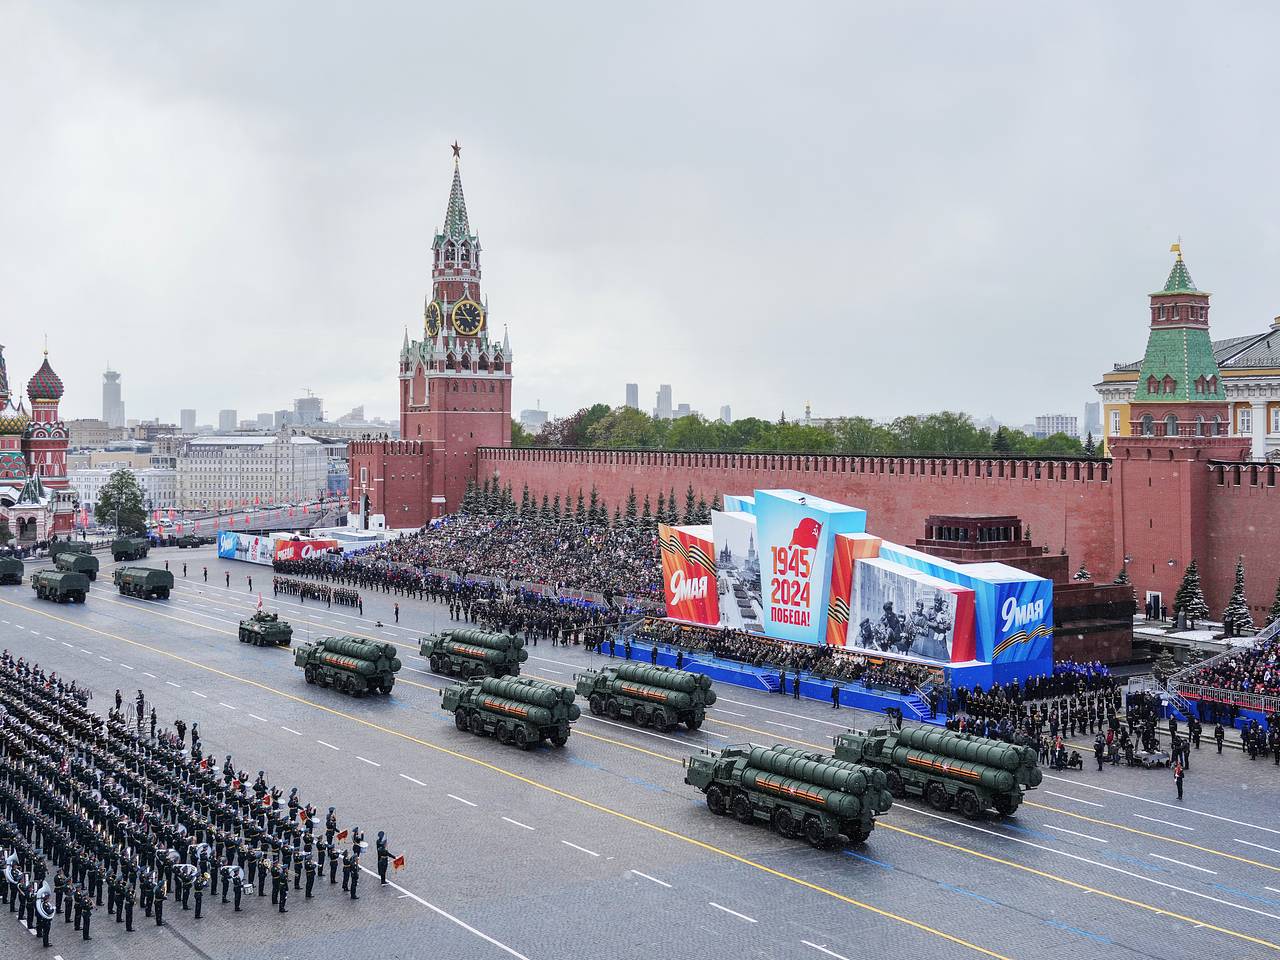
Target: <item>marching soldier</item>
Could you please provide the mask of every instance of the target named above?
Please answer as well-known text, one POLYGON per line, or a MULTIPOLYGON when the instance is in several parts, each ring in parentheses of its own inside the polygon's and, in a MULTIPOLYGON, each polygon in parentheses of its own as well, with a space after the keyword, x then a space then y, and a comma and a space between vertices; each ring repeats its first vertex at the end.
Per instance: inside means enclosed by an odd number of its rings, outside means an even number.
POLYGON ((202 908, 203 894, 209 883, 209 874, 202 871, 195 881, 194 886, 195 904, 194 919, 200 919, 202 915, 202 908))
POLYGON ((135 897, 132 886, 128 886, 125 891, 123 896, 124 902, 124 919, 126 932, 133 932, 133 914, 135 897))
POLYGON ((305 898, 311 898, 315 879, 317 872, 317 865, 315 859, 307 858, 305 864, 306 877, 305 898))

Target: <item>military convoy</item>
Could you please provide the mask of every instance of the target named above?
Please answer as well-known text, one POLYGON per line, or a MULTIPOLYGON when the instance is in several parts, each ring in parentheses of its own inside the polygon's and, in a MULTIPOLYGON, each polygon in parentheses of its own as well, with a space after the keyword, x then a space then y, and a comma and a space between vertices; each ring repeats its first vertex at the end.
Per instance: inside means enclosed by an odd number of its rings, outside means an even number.
POLYGON ((648 726, 660 731, 668 731, 679 723, 685 723, 690 730, 698 730, 705 718, 705 708, 715 703, 716 697, 710 678, 704 675, 662 666, 626 662, 599 670, 587 670, 575 676, 577 694, 587 699, 589 708, 594 715, 607 715, 611 720, 628 719, 640 726, 648 726))
POLYGON ((126 561, 135 561, 147 557, 150 544, 148 539, 144 537, 122 537, 113 541, 111 547, 112 557, 117 562, 126 561))
POLYGON ((56 562, 57 557, 65 553, 92 554, 92 546, 87 542, 62 539, 54 539, 49 542, 48 549, 48 555, 51 562, 56 562))
POLYGON ((23 581, 25 574, 25 566, 22 560, 16 557, 1 557, 0 562, 0 584, 7 585, 20 585, 23 581))
POLYGON ((392 643, 363 640, 348 636, 322 638, 295 648, 295 666, 303 667, 306 683, 332 687, 340 692, 356 696, 368 693, 389 693, 394 686, 395 674, 402 667, 392 643))
POLYGON ((60 603, 84 603, 90 587, 89 579, 82 573, 45 568, 31 574, 31 585, 38 599, 49 600, 60 603))
POLYGON ((791 747, 742 745, 704 752, 685 759, 685 783, 704 792, 708 808, 717 815, 730 815, 745 824, 766 820, 780 837, 802 838, 818 849, 827 847, 846 837, 852 843, 863 843, 872 833, 876 814, 886 812, 893 804, 884 773, 874 768, 791 747))
POLYGON ((59 571, 84 573, 90 581, 96 581, 100 566, 99 559, 91 554, 87 553, 68 551, 59 552, 54 561, 56 567, 59 571))
POLYGON ((565 745, 570 733, 570 724, 581 716, 573 689, 527 678, 476 677, 465 683, 452 685, 441 690, 443 709, 453 714, 457 728, 479 736, 492 735, 501 743, 529 749, 547 739, 557 747, 565 745))
POLYGON ((279 619, 278 614, 259 610, 250 618, 239 622, 238 642, 259 646, 287 646, 291 645, 292 627, 288 622, 279 619))
POLYGON ((485 676, 496 678, 519 675, 520 664, 528 660, 523 638, 507 633, 493 632, 470 628, 446 630, 443 634, 422 638, 420 642, 420 656, 427 658, 434 673, 465 678, 485 676))
POLYGON ((125 566, 117 568, 113 574, 113 581, 120 594, 143 599, 167 599, 174 585, 174 577, 171 571, 158 568, 139 566, 125 566))
POLYGON ((195 534, 185 534, 177 538, 176 543, 179 549, 190 548, 194 548, 214 543, 214 538, 210 536, 199 535, 195 534))
POLYGON ((1035 749, 923 725, 900 728, 874 728, 866 732, 849 731, 834 737, 836 758, 867 764, 883 772, 889 792, 895 797, 915 796, 924 798, 931 806, 943 811, 954 806, 967 818, 976 818, 989 807, 1006 816, 1015 812, 1024 797, 1024 789, 1033 789, 1043 781, 1035 749))

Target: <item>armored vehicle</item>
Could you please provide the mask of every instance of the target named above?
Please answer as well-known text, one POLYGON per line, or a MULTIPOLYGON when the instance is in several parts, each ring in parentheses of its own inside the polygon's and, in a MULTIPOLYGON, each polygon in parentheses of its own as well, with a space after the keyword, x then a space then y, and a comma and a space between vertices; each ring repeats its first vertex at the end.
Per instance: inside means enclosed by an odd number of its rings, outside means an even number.
POLYGON ((180 549, 185 548, 193 548, 213 543, 214 538, 195 534, 185 534, 177 538, 176 544, 180 549))
POLYGON ((23 582, 25 567, 22 560, 15 557, 2 557, 0 561, 0 584, 19 585, 23 582))
POLYGON ((100 565, 98 557, 86 553, 63 551, 55 557, 55 566, 58 570, 82 573, 86 575, 90 581, 96 581, 100 565))
POLYGON ((710 677, 668 667, 626 662, 599 670, 588 670, 575 676, 577 693, 587 699, 591 712, 596 715, 604 714, 613 719, 627 718, 638 725, 665 731, 682 722, 691 730, 697 730, 705 718, 705 708, 717 701, 710 677))
POLYGON ((431 669, 436 673, 467 678, 483 676, 498 678, 519 675, 520 665, 528 659, 523 638, 508 634, 469 628, 447 630, 441 634, 422 638, 420 642, 420 655, 429 659, 431 669))
POLYGON ((483 677, 447 687, 441 691, 443 709, 453 713, 457 728, 478 735, 492 735, 502 744, 512 743, 523 749, 529 749, 546 739, 556 746, 563 746, 569 737, 570 723, 580 718, 580 709, 574 702, 575 692, 569 688, 527 678, 501 678, 483 677))
POLYGON ((167 599, 174 584, 174 578, 172 572, 163 569, 140 566, 126 566, 117 568, 113 574, 113 580, 120 594, 146 599, 167 599))
POLYGON ((47 568, 34 572, 31 576, 31 585, 39 599, 51 600, 59 603, 72 602, 84 603, 90 585, 88 578, 82 573, 56 570, 47 568))
POLYGON ((64 553, 88 554, 92 552, 91 545, 84 541, 77 541, 56 539, 49 542, 48 551, 50 561, 56 561, 57 557, 64 553))
POLYGON ((307 683, 333 687, 338 691, 358 696, 368 692, 389 693, 394 685, 395 674, 402 667, 393 644, 344 636, 321 638, 310 644, 304 644, 295 649, 295 665, 303 668, 307 683))
POLYGON ((743 823, 766 821, 780 836, 802 838, 819 849, 838 842, 842 835, 854 843, 864 842, 873 831, 875 815, 887 811, 893 803, 881 771, 821 754, 778 745, 771 747, 745 745, 725 747, 718 752, 708 751, 685 759, 685 783, 704 791, 711 812, 734 817, 743 823))
POLYGON ((1035 749, 924 725, 909 725, 900 730, 889 727, 874 728, 864 733, 853 731, 838 734, 834 739, 836 757, 870 765, 884 772, 888 789, 894 797, 918 796, 940 811, 955 807, 968 818, 976 818, 984 809, 993 808, 1002 815, 1011 815, 1022 801, 1025 789, 1032 789, 1043 781, 1035 749))
POLYGON ((149 550, 149 541, 144 537, 126 537, 113 540, 111 549, 113 557, 116 562, 127 560, 134 561, 147 557, 149 550))
POLYGON ((278 619, 278 614, 259 610, 250 619, 240 621, 238 635, 239 641, 257 646, 289 646, 291 642, 292 630, 290 623, 278 619))

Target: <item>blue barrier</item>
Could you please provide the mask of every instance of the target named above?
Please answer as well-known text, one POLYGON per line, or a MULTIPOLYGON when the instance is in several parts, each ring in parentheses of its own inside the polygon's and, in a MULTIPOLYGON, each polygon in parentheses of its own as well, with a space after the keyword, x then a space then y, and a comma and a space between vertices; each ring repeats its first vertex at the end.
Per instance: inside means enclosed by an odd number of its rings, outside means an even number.
MULTIPOLYGON (((699 653, 685 653, 681 665, 682 669, 704 674, 716 682, 774 693, 781 700, 782 694, 777 693, 779 669, 765 668, 699 653)), ((931 717, 926 705, 913 693, 905 696, 895 691, 868 687, 852 682, 838 684, 840 706, 881 714, 889 706, 902 710, 904 719, 939 725, 945 723, 945 717, 931 717)), ((830 704, 832 700, 832 681, 809 674, 801 673, 800 697, 830 704)), ((653 644, 635 642, 631 646, 631 661, 651 663, 653 644)), ((657 664, 676 667, 678 649, 659 643, 657 664)), ((795 673, 787 670, 786 697, 793 697, 792 687, 795 673)), ((609 660, 609 640, 600 646, 602 660, 609 660)), ((616 645, 616 659, 624 659, 624 644, 619 641, 616 645)))

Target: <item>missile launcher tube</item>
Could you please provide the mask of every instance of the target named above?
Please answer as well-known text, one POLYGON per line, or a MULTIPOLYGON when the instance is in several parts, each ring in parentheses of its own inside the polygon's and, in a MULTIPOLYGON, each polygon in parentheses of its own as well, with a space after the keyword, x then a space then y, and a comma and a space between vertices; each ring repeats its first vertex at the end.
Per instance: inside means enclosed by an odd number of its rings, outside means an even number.
POLYGON ((493 650, 507 651, 524 648, 524 638, 510 634, 493 632, 472 628, 460 628, 447 631, 444 636, 457 643, 481 647, 493 650))
POLYGON ((608 691, 615 696, 645 701, 658 706, 666 706, 678 711, 692 710, 696 705, 691 694, 677 690, 659 687, 618 678, 611 681, 608 685, 608 691))
POLYGON ((843 819, 855 819, 861 814, 863 807, 862 801, 858 796, 836 789, 831 789, 806 781, 783 776, 770 771, 747 767, 742 771, 741 780, 743 786, 777 798, 789 800, 813 807, 826 810, 843 819))
POLYGON ((867 790, 867 778, 862 769, 850 769, 769 748, 753 747, 746 760, 750 766, 825 788, 842 791, 859 797, 867 790))
POLYGON ((622 663, 616 668, 618 677, 622 679, 665 689, 691 693, 699 688, 710 689, 711 681, 709 677, 671 668, 634 663, 622 663))
POLYGON ((1003 769, 1013 773, 1026 762, 1021 749, 1012 745, 983 738, 971 738, 948 731, 920 727, 906 727, 896 732, 896 746, 913 748, 951 758, 1003 769))
POLYGON ((477 708, 527 722, 537 727, 546 727, 576 720, 580 717, 580 709, 574 704, 557 703, 553 708, 549 708, 522 701, 481 693, 472 701, 477 708))
POLYGON ((1004 793, 1016 790, 1018 785, 1017 780, 1013 772, 988 765, 955 759, 926 751, 899 746, 892 751, 890 758, 895 765, 908 766, 927 772, 935 772, 941 775, 972 783, 978 783, 990 790, 1004 793))
POLYGON ((574 692, 571 688, 555 686, 540 681, 496 678, 485 677, 479 686, 484 693, 512 700, 552 709, 559 703, 573 703, 574 692))
POLYGON ((388 643, 371 642, 352 637, 323 637, 316 642, 328 652, 373 662, 396 659, 396 651, 394 646, 388 643))
MULTIPOLYGON (((439 646, 438 652, 471 660, 475 660, 497 665, 509 663, 513 658, 510 652, 490 647, 483 647, 454 640, 444 640, 439 646)), ((527 651, 519 649, 517 658, 519 662, 526 662, 528 655, 527 651)))

